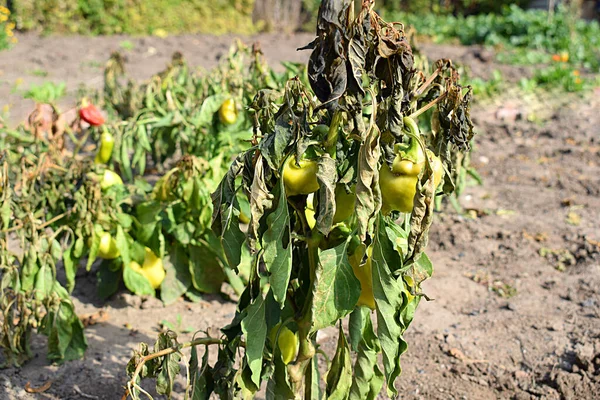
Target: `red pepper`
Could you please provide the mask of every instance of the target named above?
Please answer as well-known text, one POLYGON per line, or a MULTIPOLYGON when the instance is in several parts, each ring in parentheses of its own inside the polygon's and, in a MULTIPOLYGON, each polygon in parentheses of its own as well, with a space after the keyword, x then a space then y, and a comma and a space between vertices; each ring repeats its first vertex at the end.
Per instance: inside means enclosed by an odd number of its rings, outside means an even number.
POLYGON ((103 116, 97 108, 92 104, 88 104, 86 97, 82 101, 82 105, 79 111, 79 115, 82 120, 93 126, 101 126, 104 124, 105 120, 103 116))

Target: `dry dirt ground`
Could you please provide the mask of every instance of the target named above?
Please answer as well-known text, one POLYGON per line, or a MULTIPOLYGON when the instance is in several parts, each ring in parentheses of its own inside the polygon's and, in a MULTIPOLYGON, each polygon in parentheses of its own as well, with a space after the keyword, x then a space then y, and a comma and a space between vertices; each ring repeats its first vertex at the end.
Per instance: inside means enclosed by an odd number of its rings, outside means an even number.
MULTIPOLYGON (((449 209, 437 215, 428 251, 435 266, 435 276, 424 285, 424 291, 436 301, 423 301, 406 336, 410 347, 403 360, 403 373, 399 383, 403 399, 599 399, 600 393, 600 91, 581 97, 550 94, 530 98, 507 92, 494 101, 476 103, 472 112, 478 135, 472 161, 485 181, 482 186, 469 186, 460 200, 467 211, 463 216, 449 209)), ((124 368, 132 350, 139 341, 153 342, 162 319, 174 323, 180 318, 180 329, 218 327, 232 319, 236 304, 219 297, 210 297, 197 304, 181 301, 166 308, 157 300, 137 298, 123 292, 104 304, 95 295, 93 274, 82 274, 74 294, 79 314, 105 312, 106 320, 86 329, 89 346, 85 359, 57 366, 46 363, 44 338, 35 338, 35 358, 21 369, 5 369, 0 374, 0 399, 120 399, 126 379, 124 368), (25 392, 26 383, 37 388, 50 381, 51 385, 44 393, 32 394, 25 392)), ((33 105, 10 93, 17 78, 23 78, 26 83, 47 80, 65 81, 72 91, 80 84, 100 88, 103 62, 125 39, 134 44, 129 52, 127 67, 131 76, 143 79, 162 69, 173 51, 180 50, 192 64, 211 68, 225 54, 233 37, 186 36, 165 38, 41 38, 26 35, 15 49, 0 54, 0 106, 12 103, 12 121, 22 120, 33 105), (47 71, 47 78, 31 75, 37 70, 47 71)), ((486 76, 495 68, 502 68, 505 76, 515 80, 526 70, 496 65, 477 48, 423 45, 424 52, 432 58, 451 56, 470 65, 475 76, 486 76)), ((311 40, 311 35, 291 36, 265 35, 244 40, 259 40, 271 65, 281 60, 305 61, 308 55, 293 50, 311 40)), ((333 351, 336 335, 331 333, 321 341, 326 351, 333 351)))

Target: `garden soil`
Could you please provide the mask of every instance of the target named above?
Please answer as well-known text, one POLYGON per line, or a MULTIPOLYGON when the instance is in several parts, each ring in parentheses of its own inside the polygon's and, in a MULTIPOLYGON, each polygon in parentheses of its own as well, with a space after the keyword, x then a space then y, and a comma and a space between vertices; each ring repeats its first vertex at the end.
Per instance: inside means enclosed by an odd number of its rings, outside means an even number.
MULTIPOLYGON (((494 100, 478 101, 471 112, 478 133, 472 160, 484 183, 468 186, 460 199, 464 212, 459 214, 449 205, 436 215, 428 250, 436 272, 422 288, 433 301, 423 300, 405 337, 410 346, 403 358, 403 372, 398 384, 402 399, 591 399, 600 397, 600 91, 581 96, 550 93, 529 97, 505 91, 494 100)), ((217 328, 229 322, 235 313, 235 303, 226 296, 211 296, 198 303, 180 301, 166 308, 156 299, 143 299, 121 292, 103 304, 95 295, 95 274, 82 272, 74 293, 77 310, 86 320, 89 348, 84 359, 50 366, 45 357, 45 339, 36 336, 33 347, 35 357, 20 369, 10 368, 0 371, 0 399, 121 399, 127 379, 124 369, 132 351, 140 341, 152 342, 165 322, 180 332, 181 341, 191 338, 190 330, 217 328)), ((191 64, 210 68, 225 56, 234 37, 184 36, 163 38, 89 37, 53 37, 21 36, 17 46, 0 57, 0 106, 11 104, 10 125, 25 119, 34 104, 21 98, 24 87, 47 80, 66 82, 70 91, 62 105, 73 106, 78 85, 101 88, 103 63, 111 52, 127 46, 127 70, 131 77, 144 79, 164 68, 173 51, 180 50, 191 64)), ((468 66, 473 76, 489 77, 494 69, 501 69, 505 77, 515 82, 529 70, 494 64, 494 53, 481 48, 423 44, 420 49, 431 58, 450 57, 468 66)), ((245 42, 259 41, 271 66, 283 60, 306 62, 309 53, 294 50, 312 40, 310 35, 265 35, 243 38, 245 42)), ((336 330, 327 330, 318 339, 326 352, 334 353, 336 330)), ((178 379, 174 398, 181 399, 186 380, 178 379)))

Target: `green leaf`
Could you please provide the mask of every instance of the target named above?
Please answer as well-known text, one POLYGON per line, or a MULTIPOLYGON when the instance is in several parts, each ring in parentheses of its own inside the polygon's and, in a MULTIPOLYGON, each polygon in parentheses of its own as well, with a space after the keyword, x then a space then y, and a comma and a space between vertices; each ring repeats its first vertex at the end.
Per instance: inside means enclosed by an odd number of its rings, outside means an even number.
POLYGON ((62 298, 58 306, 49 310, 42 323, 43 331, 48 337, 48 359, 57 362, 61 362, 75 359, 82 358, 87 347, 87 342, 84 335, 83 326, 76 314, 72 303, 68 298, 68 292, 56 282, 53 289, 62 298))
POLYGON ((341 324, 339 326, 339 335, 337 349, 326 378, 326 395, 328 400, 343 400, 347 399, 352 383, 352 371, 351 360, 347 342, 341 324))
POLYGON ((305 392, 304 399, 309 400, 322 400, 322 391, 320 387, 321 376, 318 367, 317 357, 314 357, 309 360, 307 367, 309 373, 305 377, 305 392))
POLYGON ((266 389, 266 400, 283 400, 294 399, 296 398, 289 384, 286 366, 280 357, 274 357, 274 370, 268 381, 266 389))
POLYGON ((40 268, 38 264, 38 254, 35 248, 31 246, 24 257, 22 270, 21 271, 21 278, 20 276, 23 291, 28 292, 32 290, 35 284, 37 274, 40 268))
POLYGON ((135 232, 137 240, 147 245, 151 238, 154 234, 160 219, 159 213, 161 212, 162 206, 159 202, 153 201, 142 203, 136 207, 136 213, 139 224, 135 232))
POLYGON ((155 291, 146 277, 132 269, 129 264, 125 264, 123 270, 123 280, 127 289, 139 296, 148 295, 155 296, 155 291))
POLYGON ((193 238, 196 230, 195 224, 190 221, 186 221, 175 226, 171 233, 172 233, 174 237, 180 244, 185 245, 189 245, 193 238))
POLYGON ((282 180, 280 180, 279 202, 276 209, 267 216, 267 224, 268 228, 263 236, 262 246, 264 250, 263 257, 269 275, 269 279, 274 297, 283 309, 291 272, 292 262, 292 250, 290 226, 288 207, 282 180))
POLYGON ((316 273, 316 281, 313 293, 313 300, 312 311, 313 317, 311 333, 335 324, 339 320, 354 310, 361 293, 360 281, 355 276, 347 255, 348 240, 338 246, 324 251, 319 251, 319 264, 316 273))
POLYGON ((100 238, 103 232, 103 227, 98 224, 94 225, 94 230, 91 243, 90 250, 88 257, 86 268, 87 271, 90 271, 92 265, 96 259, 98 253, 100 242, 100 238))
POLYGON ((166 271, 166 276, 161 285, 161 291, 160 295, 163 302, 168 305, 174 302, 185 293, 192 284, 192 279, 189 267, 189 260, 182 247, 175 245, 169 254, 163 260, 163 265, 166 271))
POLYGON ((103 299, 107 299, 117 291, 120 283, 122 274, 121 268, 111 268, 110 264, 117 261, 111 260, 109 263, 106 259, 100 266, 97 273, 97 290, 99 297, 103 299))
POLYGON ((123 261, 124 265, 129 265, 131 261, 130 250, 130 245, 128 239, 128 235, 126 236, 125 232, 122 226, 118 225, 115 240, 116 242, 116 246, 119 251, 120 256, 123 261))
POLYGON ((245 308, 246 314, 241 323, 242 330, 246 339, 246 346, 245 355, 247 364, 251 371, 251 379, 256 387, 256 391, 260 387, 262 367, 263 351, 267 335, 267 325, 265 313, 265 301, 262 295, 259 295, 249 306, 245 308))
POLYGON ((74 289, 76 272, 78 267, 79 262, 78 258, 74 256, 74 249, 75 245, 73 244, 64 251, 62 259, 63 259, 63 265, 65 272, 66 281, 67 289, 70 293, 74 289))
POLYGON ((215 114, 219 109, 228 96, 225 94, 218 94, 211 96, 207 97, 202 104, 198 117, 193 123, 198 127, 201 126, 212 126, 215 114))
POLYGON ((215 253, 210 249, 205 246, 188 246, 190 264, 189 266, 191 274, 193 287, 198 290, 205 293, 218 293, 225 278, 223 271, 215 253))
POLYGON ((34 291, 36 299, 43 300, 50 296, 55 282, 54 274, 53 273, 52 268, 47 262, 43 262, 36 275, 34 291))

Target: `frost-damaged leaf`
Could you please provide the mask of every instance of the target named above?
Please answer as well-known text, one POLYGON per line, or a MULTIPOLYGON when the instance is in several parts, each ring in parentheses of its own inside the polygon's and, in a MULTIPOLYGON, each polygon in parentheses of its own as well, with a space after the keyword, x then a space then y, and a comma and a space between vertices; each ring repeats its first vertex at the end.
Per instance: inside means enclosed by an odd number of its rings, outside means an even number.
POLYGON ((433 172, 427 164, 422 178, 417 184, 417 190, 414 199, 414 205, 410 220, 410 231, 408 239, 408 252, 405 261, 405 265, 409 265, 419 258, 424 249, 427 245, 429 229, 433 220, 433 210, 435 206, 434 198, 435 194, 435 190, 433 180, 433 172))
POLYGON ((260 387, 262 367, 263 350, 267 334, 267 325, 265 311, 265 300, 261 293, 249 306, 245 308, 246 314, 241 323, 242 330, 246 339, 246 346, 245 353, 247 364, 251 371, 251 381, 256 387, 256 391, 260 387))
POLYGON ((335 355, 332 361, 330 369, 327 373, 326 386, 326 395, 328 400, 347 400, 352 383, 352 372, 351 359, 346 338, 340 322, 339 331, 338 343, 335 355))
POLYGON ((357 355, 354 367, 354 374, 349 400, 374 400, 380 392, 385 379, 377 364, 377 360, 380 349, 379 343, 373 329, 369 310, 362 306, 354 312, 361 314, 359 318, 353 319, 359 319, 358 324, 363 325, 357 328, 360 332, 361 338, 357 346, 357 355))
POLYGON ((273 200, 274 196, 270 193, 265 183, 264 172, 264 158, 259 153, 254 168, 254 174, 251 186, 250 197, 251 218, 248 231, 250 249, 255 250, 257 240, 259 236, 258 229, 259 231, 260 221, 266 209, 270 209, 273 205, 273 200))
POLYGON ((316 273, 316 281, 313 293, 313 301, 312 310, 313 318, 311 332, 314 332, 323 328, 334 325, 338 320, 351 312, 354 308, 360 296, 361 289, 359 280, 355 276, 347 255, 348 242, 346 241, 338 246, 330 249, 319 252, 319 262, 316 273))
POLYGON ((163 264, 166 271, 166 276, 161 285, 161 289, 160 293, 161 299, 166 305, 170 304, 174 302, 185 293, 192 284, 188 258, 185 252, 181 246, 175 245, 169 253, 163 260, 163 264))
MULTIPOLYGON (((170 354, 168 354, 162 357, 160 365, 157 367, 156 376, 156 389, 157 393, 167 395, 170 399, 175 379, 180 371, 179 361, 181 360, 181 355, 178 351, 170 354)), ((154 349, 155 352, 172 347, 177 345, 176 336, 174 332, 165 332, 160 334, 155 344, 154 349)))
POLYGON ((227 260, 231 268, 235 268, 239 265, 241 257, 241 245, 245 237, 239 227, 239 219, 240 209, 236 194, 235 181, 238 176, 243 170, 243 156, 238 156, 232 164, 226 175, 221 182, 215 192, 211 194, 213 205, 212 228, 220 239, 227 260))
MULTIPOLYGON (((439 122, 441 130, 446 141, 455 144, 460 150, 465 151, 470 150, 470 143, 474 135, 473 126, 470 116, 470 103, 473 91, 469 88, 465 95, 461 86, 455 85, 453 81, 447 89, 447 96, 445 100, 439 103, 438 109, 439 111, 439 122)), ((459 78, 453 77, 455 81, 459 78)))
POLYGON ((394 381, 401 374, 400 357, 407 349, 407 344, 402 335, 406 328, 406 323, 397 317, 405 306, 402 295, 403 285, 392 273, 401 263, 398 253, 390 242, 385 229, 384 217, 379 215, 376 222, 374 244, 373 242, 372 265, 373 291, 376 303, 377 327, 377 334, 382 349, 384 369, 388 390, 397 396, 397 391, 394 386, 394 381))
POLYGON ((263 257, 269 276, 269 281, 271 285, 274 297, 279 304, 283 308, 291 272, 292 262, 292 238, 290 230, 290 222, 287 202, 283 180, 280 180, 279 197, 276 210, 269 214, 267 218, 267 224, 268 228, 263 235, 262 247, 264 250, 263 257))
POLYGON ((260 152, 272 170, 279 170, 285 156, 285 151, 292 142, 295 136, 295 132, 298 128, 293 114, 287 105, 284 105, 278 114, 275 127, 274 132, 269 134, 260 142, 259 146, 260 152))
POLYGON ((336 211, 335 198, 335 186, 337 178, 336 165, 335 161, 327 154, 325 154, 318 159, 317 179, 319 183, 319 205, 316 224, 319 231, 325 235, 328 235, 331 229, 333 222, 333 217, 336 211))
POLYGON ((349 6, 349 0, 324 0, 320 6, 317 29, 317 39, 303 49, 313 49, 308 64, 308 74, 309 82, 318 99, 323 103, 327 103, 338 100, 345 92, 348 82, 348 69, 346 63, 346 51, 344 42, 347 37, 345 16, 349 6))
POLYGON ((353 92, 358 92, 363 95, 365 94, 362 84, 362 76, 365 71, 366 59, 369 48, 367 41, 369 36, 369 32, 371 28, 369 10, 368 8, 363 8, 360 13, 356 21, 352 27, 352 36, 349 41, 348 48, 348 60, 351 67, 352 74, 349 77, 349 88, 351 88, 353 92))
POLYGON ((356 211, 358 219, 358 230, 359 236, 364 242, 369 226, 369 219, 381 208, 381 195, 378 182, 379 177, 378 166, 378 162, 380 155, 379 136, 379 129, 375 124, 371 124, 371 128, 369 131, 365 140, 361 145, 359 152, 358 169, 356 191, 357 198, 356 207, 356 211))

